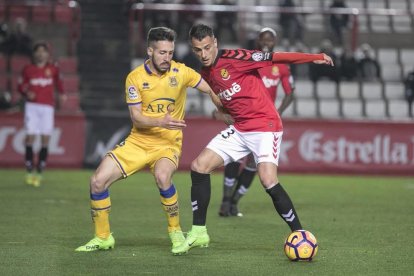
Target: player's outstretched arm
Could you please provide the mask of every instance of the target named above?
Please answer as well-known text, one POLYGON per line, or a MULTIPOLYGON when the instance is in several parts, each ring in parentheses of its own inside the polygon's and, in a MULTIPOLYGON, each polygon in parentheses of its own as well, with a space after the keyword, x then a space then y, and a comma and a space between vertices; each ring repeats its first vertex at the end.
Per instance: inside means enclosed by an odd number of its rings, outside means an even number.
POLYGON ((300 53, 298 52, 275 52, 272 57, 272 61, 275 63, 293 63, 295 64, 312 62, 318 64, 325 64, 329 65, 334 66, 334 64, 331 58, 327 55, 323 53, 319 54, 300 53))
POLYGON ((171 112, 172 111, 168 110, 166 116, 159 118, 153 118, 146 116, 142 114, 142 104, 138 104, 134 105, 129 106, 130 115, 132 122, 135 127, 140 128, 160 127, 168 129, 175 130, 183 129, 186 125, 184 120, 175 119, 171 116, 171 112))

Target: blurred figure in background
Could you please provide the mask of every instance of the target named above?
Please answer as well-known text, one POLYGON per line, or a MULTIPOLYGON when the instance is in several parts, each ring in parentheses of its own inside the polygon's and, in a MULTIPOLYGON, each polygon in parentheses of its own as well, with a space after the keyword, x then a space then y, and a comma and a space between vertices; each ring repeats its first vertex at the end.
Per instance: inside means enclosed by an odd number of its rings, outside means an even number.
POLYGON ((366 43, 361 45, 361 48, 362 56, 359 60, 358 65, 358 74, 361 80, 364 81, 377 81, 381 79, 381 71, 380 66, 378 62, 373 56, 374 56, 374 52, 372 48, 369 44, 366 43))
POLYGON ((412 107, 414 99, 414 67, 413 70, 408 73, 406 77, 404 82, 405 90, 405 97, 408 103, 409 112, 409 116, 412 117, 413 117, 413 112, 412 107))
MULTIPOLYGON (((237 31, 236 27, 237 21, 237 13, 233 12, 217 12, 214 14, 215 18, 215 31, 217 38, 223 40, 224 42, 228 42, 237 43, 238 38, 237 35, 237 31), (228 34, 232 41, 227 40, 227 36, 223 36, 223 34, 228 34)), ((215 0, 213 3, 217 5, 235 5, 237 4, 235 0, 215 0)))
POLYGON ((345 49, 340 58, 340 75, 342 80, 351 81, 356 79, 358 70, 358 63, 354 55, 353 51, 349 49, 345 49))
MULTIPOLYGON (((203 12, 199 11, 186 11, 184 12, 179 12, 178 15, 178 24, 176 28, 178 37, 181 40, 186 40, 188 31, 195 22, 203 17, 203 12)), ((189 5, 200 5, 200 7, 203 3, 199 0, 181 0, 180 4, 189 5)))
MULTIPOLYGON (((327 78, 333 81, 338 82, 339 82, 339 76, 338 71, 336 67, 330 68, 323 66, 319 64, 315 64, 311 63, 309 69, 310 67, 310 78, 313 82, 317 82, 318 81, 322 78, 327 78)), ((337 57, 333 50, 333 46, 330 40, 326 39, 322 41, 319 52, 321 52, 325 53, 331 57, 335 64, 337 63, 337 57)))
POLYGON ((34 45, 33 50, 33 63, 24 67, 18 88, 26 100, 25 107, 24 121, 26 133, 25 146, 25 164, 27 172, 26 180, 26 184, 35 186, 36 187, 40 186, 42 178, 42 173, 46 165, 48 153, 48 145, 54 126, 54 91, 56 87, 61 96, 60 100, 65 101, 65 95, 63 92, 63 87, 58 68, 49 62, 50 55, 48 45, 44 42, 39 42, 34 45), (34 161, 33 145, 36 135, 41 135, 41 146, 36 167, 38 173, 33 175, 34 161))
POLYGON ((25 19, 21 18, 17 18, 14 23, 13 27, 12 32, 8 34, 0 46, 0 51, 8 55, 21 55, 30 57, 32 53, 33 40, 27 31, 27 23, 25 19))
MULTIPOLYGON (((281 25, 283 32, 283 38, 289 40, 290 44, 294 44, 296 42, 303 42, 303 26, 302 19, 301 15, 294 14, 290 13, 281 13, 279 19, 279 24, 281 25)), ((281 0, 279 6, 283 8, 291 8, 296 7, 294 0, 281 0)))
MULTIPOLYGON (((332 40, 335 45, 343 45, 344 39, 344 30, 347 28, 349 20, 349 15, 347 14, 331 14, 330 17, 330 25, 332 33, 332 40)), ((331 9, 340 8, 347 8, 347 6, 344 0, 334 0, 330 6, 331 9)))

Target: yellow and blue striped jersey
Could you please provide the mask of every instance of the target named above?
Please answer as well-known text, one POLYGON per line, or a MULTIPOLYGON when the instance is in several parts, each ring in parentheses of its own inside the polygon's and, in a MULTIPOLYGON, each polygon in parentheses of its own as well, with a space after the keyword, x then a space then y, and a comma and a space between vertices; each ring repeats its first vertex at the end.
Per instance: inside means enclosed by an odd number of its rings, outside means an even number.
MULTIPOLYGON (((139 66, 129 73, 126 80, 126 101, 128 105, 141 104, 143 116, 157 118, 165 116, 169 109, 171 112, 171 116, 177 119, 183 119, 185 114, 186 92, 186 87, 197 87, 201 80, 201 76, 194 70, 181 63, 171 61, 171 65, 170 70, 160 76, 151 71, 147 64, 148 60, 145 63, 139 66)), ((134 126, 131 131, 131 137, 143 142, 154 144, 163 140, 167 140, 175 143, 182 140, 182 132, 179 130, 170 130, 157 127, 137 129, 134 126)))

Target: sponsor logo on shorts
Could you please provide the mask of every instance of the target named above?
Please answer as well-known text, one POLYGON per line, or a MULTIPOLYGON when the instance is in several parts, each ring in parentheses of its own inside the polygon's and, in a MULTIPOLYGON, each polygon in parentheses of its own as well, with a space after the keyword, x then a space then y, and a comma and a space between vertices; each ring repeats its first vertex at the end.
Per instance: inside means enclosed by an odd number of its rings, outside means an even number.
POLYGON ((128 98, 131 100, 136 100, 138 98, 138 94, 136 89, 135 86, 129 86, 128 89, 128 98))

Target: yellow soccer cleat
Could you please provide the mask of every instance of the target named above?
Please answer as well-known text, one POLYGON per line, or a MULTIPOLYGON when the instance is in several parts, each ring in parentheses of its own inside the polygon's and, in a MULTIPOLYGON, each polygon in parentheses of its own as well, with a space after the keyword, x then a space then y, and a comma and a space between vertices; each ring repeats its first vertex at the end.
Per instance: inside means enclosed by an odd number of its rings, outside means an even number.
POLYGON ((39 187, 41 184, 42 179, 42 175, 38 174, 39 175, 35 175, 33 178, 32 186, 33 185, 35 187, 39 187))
POLYGON ((25 178, 25 183, 28 185, 33 185, 34 179, 34 175, 32 173, 28 173, 25 178))
POLYGON ((102 239, 98 237, 96 237, 91 240, 86 244, 75 249, 75 251, 80 252, 91 252, 100 250, 104 250, 113 249, 115 245, 115 240, 112 235, 111 233, 110 236, 106 239, 102 239))
POLYGON ((180 230, 175 230, 170 232, 169 231, 169 236, 172 243, 172 251, 184 242, 185 238, 183 232, 180 230))

